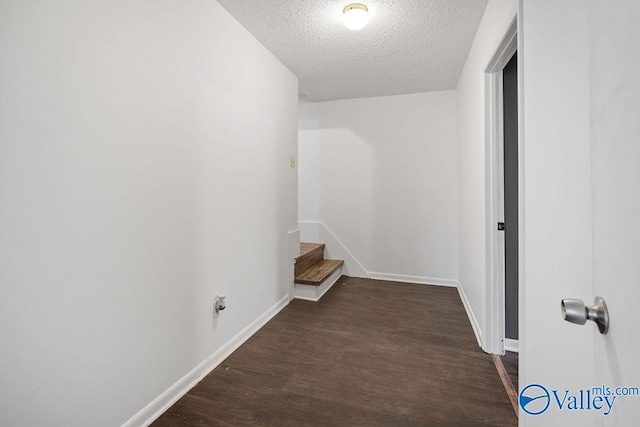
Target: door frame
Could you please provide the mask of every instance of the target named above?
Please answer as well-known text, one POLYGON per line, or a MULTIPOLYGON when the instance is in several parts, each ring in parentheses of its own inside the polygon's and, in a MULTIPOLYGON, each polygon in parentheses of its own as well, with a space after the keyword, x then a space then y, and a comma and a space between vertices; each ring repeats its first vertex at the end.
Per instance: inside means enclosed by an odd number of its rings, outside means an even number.
MULTIPOLYGON (((518 18, 516 15, 485 69, 485 186, 485 217, 486 265, 485 328, 483 350, 489 353, 503 355, 505 351, 505 251, 504 233, 497 232, 497 223, 504 220, 504 168, 502 154, 504 150, 503 109, 503 69, 518 49, 518 18)), ((521 220, 523 194, 521 191, 518 196, 519 216, 521 220)), ((519 245, 521 245, 523 222, 519 223, 519 245)), ((521 160, 519 160, 518 173, 521 178, 521 160)), ((519 191, 523 189, 522 180, 519 181, 519 191)), ((519 320, 523 319, 519 310, 519 320)), ((519 139, 519 150, 522 145, 519 139)))

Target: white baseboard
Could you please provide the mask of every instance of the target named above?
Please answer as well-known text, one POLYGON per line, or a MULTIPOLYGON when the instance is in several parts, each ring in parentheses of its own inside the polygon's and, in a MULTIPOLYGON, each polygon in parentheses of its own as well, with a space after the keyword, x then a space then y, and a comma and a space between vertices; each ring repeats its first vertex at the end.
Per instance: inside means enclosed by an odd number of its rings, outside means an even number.
POLYGON ((471 324, 473 330, 477 340, 479 346, 483 349, 482 331, 475 315, 468 300, 463 288, 459 282, 457 288, 464 307, 471 324))
POLYGON ((518 353, 519 351, 519 340, 517 340, 505 338, 504 343, 504 347, 506 351, 514 352, 518 353))
POLYGON ((275 304, 225 344, 218 350, 208 357, 146 406, 130 419, 121 426, 123 427, 130 427, 149 426, 207 375, 212 371, 263 326, 284 308, 289 302, 289 294, 275 304))
POLYGON ((320 300, 325 293, 336 283, 341 276, 342 267, 333 273, 319 286, 308 285, 300 284, 295 284, 295 298, 298 299, 316 302, 320 300))
POLYGON ((439 286, 454 287, 458 287, 458 284, 457 280, 427 277, 385 273, 375 272, 369 272, 370 278, 378 280, 393 281, 417 284, 435 285, 439 286))

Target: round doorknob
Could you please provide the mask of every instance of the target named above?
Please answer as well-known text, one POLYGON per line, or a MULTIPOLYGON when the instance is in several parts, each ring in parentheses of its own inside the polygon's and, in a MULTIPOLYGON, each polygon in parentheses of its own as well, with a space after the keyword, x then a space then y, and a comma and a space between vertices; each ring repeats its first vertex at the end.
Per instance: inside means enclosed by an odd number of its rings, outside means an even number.
POLYGON ((608 332, 609 324, 609 315, 606 303, 602 297, 596 297, 593 306, 586 306, 582 300, 576 299, 563 299, 561 303, 561 310, 563 319, 569 322, 581 325, 585 324, 587 320, 591 320, 597 324, 600 333, 605 334, 608 332))
POLYGON ((581 325, 585 325, 587 318, 587 310, 585 305, 583 301, 578 299, 563 299, 561 303, 561 308, 563 319, 569 322, 581 325))

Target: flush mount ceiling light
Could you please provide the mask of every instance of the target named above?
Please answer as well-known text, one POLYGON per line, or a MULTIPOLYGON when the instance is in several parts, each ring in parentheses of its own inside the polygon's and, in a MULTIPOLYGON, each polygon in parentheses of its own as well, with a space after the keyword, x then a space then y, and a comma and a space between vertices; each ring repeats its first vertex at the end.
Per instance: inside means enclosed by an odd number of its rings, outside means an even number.
POLYGON ((368 13, 368 8, 363 4, 358 3, 354 3, 346 6, 343 11, 343 22, 346 27, 351 30, 359 30, 363 28, 367 23, 369 18, 368 13))

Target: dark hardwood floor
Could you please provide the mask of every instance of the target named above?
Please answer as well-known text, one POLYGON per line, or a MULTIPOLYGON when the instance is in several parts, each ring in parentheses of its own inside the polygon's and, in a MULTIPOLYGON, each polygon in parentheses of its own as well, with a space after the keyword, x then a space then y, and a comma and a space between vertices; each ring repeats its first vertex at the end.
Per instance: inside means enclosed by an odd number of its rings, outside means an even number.
POLYGON ((504 356, 501 357, 503 364, 517 393, 519 391, 518 378, 518 353, 506 351, 504 356))
POLYGON ((479 348, 456 289, 343 277, 319 302, 293 301, 266 325, 156 421, 154 426, 408 426, 517 426, 517 419, 491 358, 479 348))
POLYGON ((518 388, 517 390, 518 381, 517 377, 518 373, 518 353, 506 352, 505 356, 491 355, 506 392, 510 400, 516 416, 518 416, 519 411, 518 396, 518 388))

